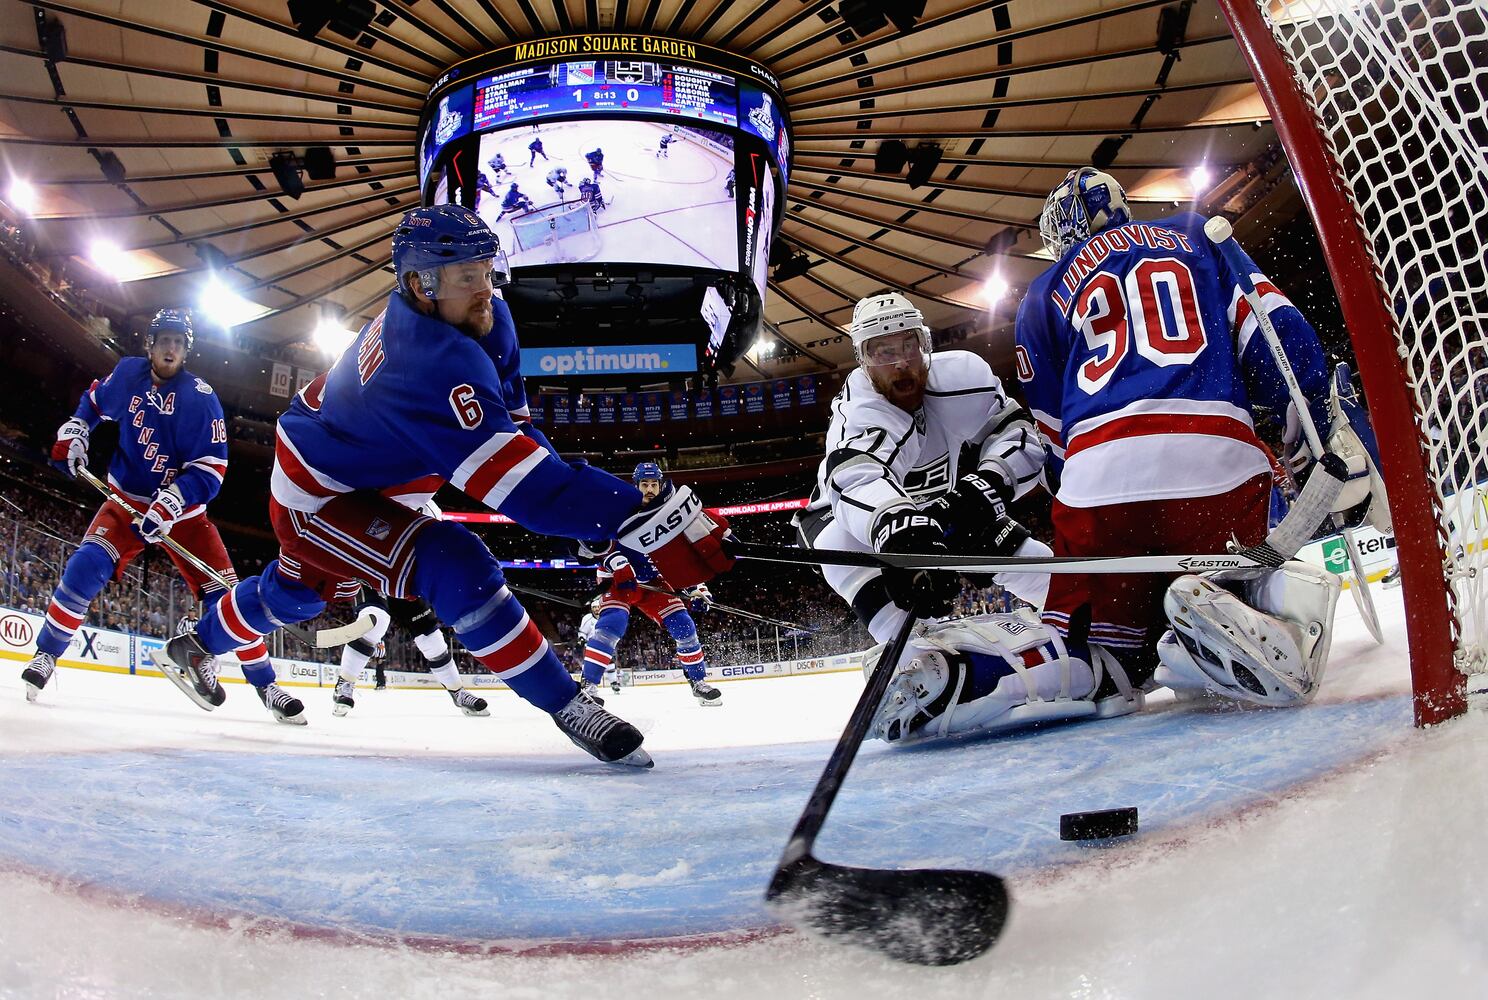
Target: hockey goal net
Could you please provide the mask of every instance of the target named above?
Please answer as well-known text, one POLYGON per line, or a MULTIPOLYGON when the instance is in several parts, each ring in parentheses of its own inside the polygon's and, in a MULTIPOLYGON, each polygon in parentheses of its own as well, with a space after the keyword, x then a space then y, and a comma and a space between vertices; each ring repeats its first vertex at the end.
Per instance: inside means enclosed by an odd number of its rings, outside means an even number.
POLYGON ((511 223, 517 247, 514 264, 568 263, 592 259, 602 246, 594 213, 585 200, 549 204, 513 217, 511 223))
POLYGON ((1484 548, 1488 527, 1488 277, 1488 12, 1480 0, 1219 0, 1269 110, 1318 231, 1348 327, 1381 451, 1404 586, 1417 724, 1435 723, 1465 710, 1465 677, 1488 671, 1488 561, 1484 548))

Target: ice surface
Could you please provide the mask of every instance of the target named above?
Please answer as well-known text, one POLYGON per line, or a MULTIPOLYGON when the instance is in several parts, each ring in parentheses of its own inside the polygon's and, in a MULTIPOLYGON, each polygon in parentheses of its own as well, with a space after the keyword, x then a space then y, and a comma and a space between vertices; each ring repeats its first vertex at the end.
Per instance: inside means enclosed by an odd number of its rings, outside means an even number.
POLYGON ((644 730, 657 766, 650 773, 608 768, 576 752, 546 718, 505 693, 491 697, 492 718, 464 718, 438 691, 362 691, 347 719, 330 716, 330 690, 303 689, 310 727, 277 726, 244 686, 230 685, 227 705, 205 714, 160 680, 62 670, 35 705, 25 704, 17 664, 0 672, 0 996, 651 996, 1323 997, 1480 996, 1488 969, 1488 879, 1479 863, 1488 816, 1488 726, 1481 711, 1429 733, 1411 730, 1400 591, 1375 590, 1390 639, 1375 648, 1346 601, 1319 702, 1301 711, 1235 711, 1164 702, 1143 715, 997 739, 891 752, 871 743, 855 766, 817 847, 821 858, 858 865, 979 867, 1007 876, 1014 899, 1008 931, 987 956, 956 969, 914 969, 777 928, 759 901, 766 879, 862 683, 851 674, 725 683, 722 709, 701 709, 682 685, 625 690, 609 704, 644 730), (1060 812, 1135 804, 1142 832, 1119 846, 1097 850, 1057 840, 1060 812))

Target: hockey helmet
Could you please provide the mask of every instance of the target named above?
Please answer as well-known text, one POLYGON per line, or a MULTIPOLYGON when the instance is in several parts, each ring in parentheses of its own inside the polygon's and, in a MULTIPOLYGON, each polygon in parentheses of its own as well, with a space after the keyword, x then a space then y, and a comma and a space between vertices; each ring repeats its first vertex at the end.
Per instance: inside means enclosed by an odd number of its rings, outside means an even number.
POLYGON ((919 348, 926 366, 930 363, 931 345, 930 332, 924 321, 923 314, 904 296, 896 292, 883 291, 859 300, 855 306, 848 330, 859 365, 866 367, 891 364, 904 359, 896 355, 877 353, 866 346, 878 337, 918 330, 919 348))
POLYGON ((492 283, 499 287, 507 282, 510 270, 497 236, 477 214, 463 206, 447 204, 415 209, 407 213, 393 234, 391 253, 399 290, 406 295, 413 294, 406 281, 409 273, 418 273, 424 296, 431 299, 439 297, 440 269, 449 265, 471 262, 490 261, 492 265, 492 283))
POLYGON ((181 308, 164 308, 159 310, 151 320, 146 335, 146 346, 153 347, 157 335, 162 332, 178 332, 184 337, 186 350, 190 352, 195 338, 189 310, 181 308))
POLYGON ((650 461, 642 461, 635 466, 632 477, 632 483, 638 483, 645 479, 664 481, 664 475, 658 463, 650 461))
POLYGON ((1108 227, 1123 225, 1132 220, 1123 187, 1113 177, 1093 167, 1081 167, 1071 171, 1048 196, 1040 217, 1040 232, 1046 249, 1057 259, 1075 244, 1108 227))
POLYGON ((603 595, 595 595, 590 603, 591 612, 598 615, 603 598, 603 595))

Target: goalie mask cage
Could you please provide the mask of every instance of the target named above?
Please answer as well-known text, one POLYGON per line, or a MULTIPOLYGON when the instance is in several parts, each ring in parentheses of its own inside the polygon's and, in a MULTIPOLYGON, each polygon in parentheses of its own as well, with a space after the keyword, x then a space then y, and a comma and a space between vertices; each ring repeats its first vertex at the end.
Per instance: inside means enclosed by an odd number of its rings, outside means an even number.
POLYGON ((1218 0, 1269 111, 1315 224, 1353 345, 1381 455, 1401 567, 1417 725, 1433 724, 1465 711, 1466 674, 1488 671, 1484 624, 1488 612, 1484 441, 1488 434, 1488 147, 1488 10, 1480 0, 1218 0))

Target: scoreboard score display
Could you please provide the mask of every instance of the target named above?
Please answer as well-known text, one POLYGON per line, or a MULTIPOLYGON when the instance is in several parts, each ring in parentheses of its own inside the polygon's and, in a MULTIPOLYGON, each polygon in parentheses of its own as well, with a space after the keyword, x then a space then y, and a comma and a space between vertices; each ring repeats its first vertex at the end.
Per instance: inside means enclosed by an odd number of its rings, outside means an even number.
POLYGON ((473 127, 476 131, 536 118, 603 112, 669 115, 732 126, 738 125, 738 88, 734 76, 683 65, 637 60, 592 60, 533 65, 478 79, 475 85, 473 127))

